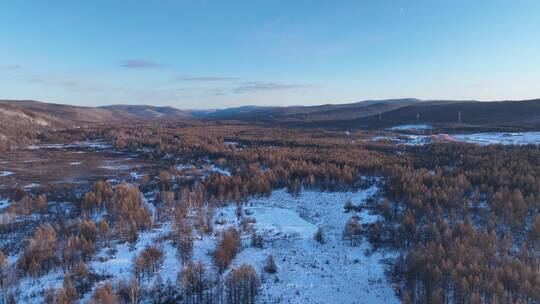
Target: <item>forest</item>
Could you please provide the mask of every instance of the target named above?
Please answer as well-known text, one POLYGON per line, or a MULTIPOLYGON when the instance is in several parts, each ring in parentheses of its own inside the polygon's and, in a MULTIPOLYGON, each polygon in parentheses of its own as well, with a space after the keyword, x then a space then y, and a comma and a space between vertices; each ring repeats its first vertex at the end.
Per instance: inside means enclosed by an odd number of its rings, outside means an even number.
MULTIPOLYGON (((51 130, 40 135, 39 143, 68 143, 87 140, 103 140, 117 152, 139 154, 143 159, 163 163, 163 168, 143 173, 138 181, 102 180, 62 187, 43 185, 33 188, 17 186, 5 190, 11 203, 3 209, 0 224, 0 284, 2 303, 32 302, 57 303, 258 303, 266 279, 281 272, 279 261, 269 254, 261 270, 248 263, 237 265, 234 260, 248 247, 259 248, 271 246, 271 241, 255 228, 257 223, 247 212, 251 198, 271 198, 274 190, 284 189, 294 198, 306 191, 330 192, 359 191, 377 183, 380 191, 361 205, 351 201, 333 202, 347 220, 341 229, 341 243, 354 249, 366 241, 370 252, 393 253, 385 263, 385 280, 401 303, 538 303, 540 298, 540 151, 537 146, 478 145, 463 143, 434 143, 423 145, 407 145, 370 141, 371 133, 363 131, 344 132, 321 129, 290 129, 229 122, 160 123, 51 130), (92 269, 93 263, 115 255, 121 243, 135 252, 126 276, 112 277, 92 269), (35 292, 29 300, 20 298, 20 283, 53 274, 62 273, 62 280, 35 292), (172 244, 180 270, 173 280, 160 277, 168 250, 163 244, 172 244), (209 253, 210 263, 198 259, 194 244, 206 235, 216 238, 209 253), (230 205, 233 209, 239 225, 218 229, 218 212, 230 205), (160 230, 159 241, 142 248, 136 248, 142 237, 160 230), (379 220, 365 224, 360 213, 366 208, 379 220)), ((328 232, 319 227, 312 238, 324 247, 328 232)))

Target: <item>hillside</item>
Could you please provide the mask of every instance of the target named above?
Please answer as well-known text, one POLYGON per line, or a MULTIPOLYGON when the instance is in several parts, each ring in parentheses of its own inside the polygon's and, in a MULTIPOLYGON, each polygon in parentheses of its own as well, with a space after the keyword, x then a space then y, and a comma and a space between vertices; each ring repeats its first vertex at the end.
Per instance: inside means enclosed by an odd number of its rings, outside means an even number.
POLYGON ((312 122, 295 125, 306 127, 351 128, 386 128, 398 125, 417 123, 427 123, 439 127, 451 128, 458 127, 466 127, 474 129, 483 128, 540 129, 540 99, 533 100, 481 102, 477 101, 429 101, 413 104, 361 118, 351 119, 332 119, 322 122, 312 122), (459 124, 459 116, 461 116, 461 120, 459 124))
POLYGON ((144 105, 112 105, 97 108, 111 111, 117 114, 120 114, 126 116, 131 116, 128 118, 139 119, 144 119, 165 118, 169 119, 186 117, 190 116, 189 111, 183 111, 172 107, 166 106, 162 107, 158 106, 144 105))
POLYGON ((369 129, 386 128, 399 125, 415 123, 431 124, 438 128, 462 128, 479 129, 483 128, 521 130, 540 129, 540 99, 515 101, 494 101, 490 102, 470 101, 438 100, 421 100, 409 98, 406 99, 370 100, 347 104, 332 104, 313 106, 267 107, 247 106, 211 111, 198 111, 190 113, 200 119, 215 120, 234 120, 272 124, 279 123, 291 127, 355 129, 369 129), (461 121, 458 120, 461 112, 461 121))
POLYGON ((30 108, 33 106, 32 102, 26 102, 17 103, 5 101, 0 101, 0 150, 4 150, 10 147, 29 143, 36 139, 39 129, 48 128, 68 127, 71 124, 66 120, 61 119, 58 115, 51 115, 44 111, 36 111, 30 108))
POLYGON ((279 124, 290 127, 353 129, 376 129, 414 123, 430 124, 437 128, 450 129, 455 128, 475 130, 480 129, 517 130, 540 130, 540 99, 517 101, 495 101, 491 102, 436 100, 425 101, 411 98, 405 99, 371 100, 346 104, 328 104, 316 106, 293 106, 285 107, 263 106, 245 106, 214 110, 180 110, 170 106, 134 105, 115 105, 99 107, 86 107, 56 104, 25 100, 0 100, 0 149, 22 143, 32 142, 40 130, 48 128, 60 128, 91 125, 153 120, 181 120, 190 119, 213 120, 231 120, 272 125, 279 124), (459 114, 461 112, 461 123, 457 123, 459 114))
POLYGON ((40 130, 47 129, 54 129, 88 125, 117 123, 129 121, 137 121, 151 119, 175 119, 185 117, 189 114, 171 107, 139 106, 127 106, 119 105, 104 107, 86 107, 47 103, 29 100, 0 100, 0 150, 15 146, 31 143, 36 140, 40 130))
POLYGON ((8 108, 22 112, 32 116, 40 117, 48 121, 50 125, 58 124, 58 123, 67 125, 72 124, 97 123, 114 120, 122 119, 128 117, 125 115, 118 116, 119 113, 112 110, 92 107, 73 106, 69 105, 49 103, 27 100, 2 100, 0 103, 0 107, 8 108))
POLYGON ((421 102, 417 99, 407 98, 405 99, 368 100, 355 103, 343 104, 329 104, 314 106, 265 107, 255 106, 245 106, 213 111, 197 111, 191 112, 194 116, 204 119, 220 119, 250 121, 267 122, 315 122, 333 120, 354 119, 364 117, 383 112, 385 112, 421 102))

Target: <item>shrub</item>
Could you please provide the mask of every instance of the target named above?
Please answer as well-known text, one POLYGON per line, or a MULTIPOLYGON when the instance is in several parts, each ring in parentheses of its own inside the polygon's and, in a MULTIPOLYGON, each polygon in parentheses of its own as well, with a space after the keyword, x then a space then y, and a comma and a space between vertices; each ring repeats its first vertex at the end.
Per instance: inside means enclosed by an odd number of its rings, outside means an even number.
POLYGON ((325 242, 324 234, 323 231, 321 227, 319 227, 317 231, 314 235, 314 239, 321 244, 324 244, 325 242))
POLYGON ((345 226, 343 233, 343 238, 347 240, 349 240, 351 246, 356 246, 359 244, 361 235, 361 225, 359 221, 359 217, 354 216, 350 219, 349 219, 345 226))
POLYGON ((241 247, 241 243, 240 236, 238 232, 235 228, 230 228, 223 233, 219 242, 218 243, 216 251, 214 253, 214 258, 215 262, 218 267, 219 271, 222 272, 228 267, 236 255, 239 251, 241 247))
POLYGON ((272 274, 277 272, 277 267, 275 263, 273 255, 269 255, 266 260, 265 267, 264 265, 264 270, 268 273, 272 273, 272 274))

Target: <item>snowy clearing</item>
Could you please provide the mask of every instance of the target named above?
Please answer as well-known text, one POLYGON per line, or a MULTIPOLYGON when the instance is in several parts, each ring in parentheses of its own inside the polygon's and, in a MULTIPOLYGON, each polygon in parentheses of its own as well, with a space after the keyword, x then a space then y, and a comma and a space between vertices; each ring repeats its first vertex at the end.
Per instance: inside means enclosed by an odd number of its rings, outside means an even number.
POLYGON ((526 145, 531 144, 540 145, 540 132, 532 132, 510 133, 496 133, 485 133, 467 134, 463 134, 451 135, 455 140, 483 145, 497 144, 510 145, 526 145))
MULTIPOLYGON (((350 198, 354 204, 363 204, 366 199, 379 190, 374 186, 366 190, 357 192, 332 192, 303 191, 297 199, 284 190, 273 191, 271 198, 258 198, 250 200, 245 208, 245 213, 256 220, 255 227, 267 242, 262 250, 250 247, 243 250, 233 262, 233 267, 246 263, 253 264, 257 271, 264 276, 259 301, 263 303, 329 303, 333 302, 348 303, 398 303, 393 290, 386 281, 384 274, 384 267, 380 260, 385 256, 378 252, 368 257, 364 253, 370 247, 367 241, 356 247, 351 247, 342 240, 342 232, 346 222, 354 213, 344 213, 343 204, 350 198), (266 257, 270 254, 274 256, 278 269, 276 274, 265 274, 263 268, 266 257), (320 244, 312 238, 318 227, 322 228, 325 234, 326 244, 320 244)), ((216 212, 217 219, 227 221, 223 226, 238 225, 234 207, 230 206, 216 212)), ((370 223, 378 220, 378 216, 371 215, 364 209, 359 215, 362 223, 370 223)))
POLYGON ((398 136, 373 136, 370 140, 375 142, 382 141, 388 141, 395 144, 414 145, 423 145, 435 142, 459 142, 472 143, 482 145, 491 145, 495 144, 510 145, 527 145, 531 144, 536 145, 540 145, 540 132, 503 133, 497 132, 492 133, 486 132, 487 133, 464 134, 459 134, 449 135, 445 134, 431 135, 409 135, 401 134, 398 136))

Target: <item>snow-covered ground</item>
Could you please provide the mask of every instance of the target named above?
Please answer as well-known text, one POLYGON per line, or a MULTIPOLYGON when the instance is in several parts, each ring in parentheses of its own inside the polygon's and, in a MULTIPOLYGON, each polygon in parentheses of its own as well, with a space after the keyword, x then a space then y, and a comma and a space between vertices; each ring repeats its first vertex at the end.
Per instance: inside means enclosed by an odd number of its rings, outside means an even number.
MULTIPOLYGON (((117 278, 122 277, 129 279, 133 263, 133 258, 138 255, 140 251, 150 245, 155 245, 157 239, 166 235, 170 232, 170 225, 166 225, 148 232, 140 233, 136 245, 132 248, 127 244, 120 244, 115 246, 116 252, 111 256, 108 255, 108 247, 98 254, 98 259, 90 263, 91 267, 100 275, 110 275, 117 278)), ((181 265, 175 256, 176 250, 170 243, 164 244, 165 256, 164 266, 160 273, 164 280, 170 279, 174 282, 176 278, 177 272, 181 269, 181 265)))
POLYGON ((108 170, 117 171, 124 171, 129 170, 135 167, 140 167, 136 165, 134 165, 126 164, 121 161, 127 161, 131 159, 129 158, 123 158, 125 159, 115 160, 106 160, 103 165, 100 165, 99 168, 108 170))
MULTIPOLYGON (((271 198, 258 198, 250 200, 245 208, 245 212, 256 221, 255 227, 266 241, 263 249, 250 247, 243 250, 233 262, 233 267, 246 263, 254 265, 259 274, 264 274, 264 278, 261 290, 260 303, 397 303, 393 290, 386 281, 384 274, 384 267, 380 260, 384 257, 380 252, 367 257, 364 253, 369 247, 367 241, 356 247, 349 246, 342 238, 343 226, 354 213, 345 213, 343 205, 350 198, 354 204, 360 204, 379 190, 374 186, 364 191, 355 192, 333 192, 303 191, 297 199, 284 190, 273 191, 271 198), (265 274, 263 269, 267 255, 274 255, 278 270, 276 274, 265 274), (319 226, 323 229, 326 241, 325 245, 316 242, 313 237, 319 226)), ((216 217, 226 222, 225 226, 238 224, 233 205, 217 211, 216 217)), ((364 210, 359 215, 362 223, 369 223, 379 219, 364 210)))
POLYGON ((0 198, 0 209, 2 209, 9 206, 10 205, 10 201, 8 199, 4 199, 0 198))
POLYGON ((225 169, 222 168, 214 164, 211 163, 206 165, 202 165, 198 167, 199 169, 195 166, 191 164, 180 164, 176 166, 177 170, 182 171, 198 170, 205 176, 206 176, 210 173, 218 173, 227 176, 231 176, 231 172, 229 170, 225 169))
POLYGON ((421 145, 428 144, 434 141, 441 142, 461 142, 472 143, 482 145, 502 144, 503 145, 526 145, 531 144, 536 145, 540 145, 540 132, 524 132, 514 133, 492 132, 485 132, 487 133, 463 134, 458 134, 450 135, 442 134, 430 136, 428 135, 409 135, 401 134, 398 136, 375 136, 370 139, 372 141, 389 141, 396 144, 413 145, 421 145))
POLYGON ((409 124, 407 125, 400 125, 389 128, 389 130, 398 131, 411 131, 424 130, 428 130, 432 129, 432 126, 428 124, 409 124))
POLYGON ((130 176, 135 179, 140 179, 144 176, 143 175, 137 172, 130 172, 130 176))
POLYGON ((213 164, 212 164, 209 169, 212 172, 219 173, 226 176, 231 176, 231 172, 229 170, 221 168, 213 164))
MULTIPOLYGON (((257 232, 264 240, 263 248, 251 247, 251 233, 242 231, 243 248, 223 275, 225 277, 230 269, 245 263, 252 264, 263 280, 258 299, 258 303, 398 303, 391 286, 386 282, 383 265, 381 259, 385 257, 384 253, 379 252, 369 255, 365 255, 370 247, 367 241, 362 241, 359 247, 351 247, 342 238, 342 232, 346 222, 354 215, 359 216, 362 224, 371 223, 380 220, 378 216, 370 214, 365 208, 360 212, 345 213, 343 207, 346 201, 350 200, 356 205, 363 205, 365 200, 379 192, 376 185, 362 191, 354 192, 334 192, 302 191, 298 197, 294 197, 285 190, 273 191, 271 197, 252 198, 244 206, 242 217, 254 219, 257 232), (263 269, 268 255, 273 255, 278 269, 276 274, 267 274, 263 269), (323 229, 326 243, 320 245, 313 237, 319 227, 323 229)), ((137 243, 132 247, 128 244, 113 243, 114 250, 103 248, 89 264, 90 268, 97 274, 128 278, 131 274, 133 259, 143 249, 149 245, 159 245, 165 250, 164 263, 160 271, 163 280, 175 281, 182 266, 176 255, 176 249, 167 237, 171 230, 171 224, 165 223, 150 231, 140 233, 137 243)), ((212 272, 216 271, 210 254, 215 248, 219 232, 231 226, 236 227, 241 231, 241 224, 236 215, 236 206, 232 204, 215 210, 214 222, 214 233, 210 235, 200 235, 195 232, 193 260, 202 261, 212 272)), ((41 296, 31 297, 47 287, 61 287, 63 277, 60 269, 38 279, 26 278, 21 281, 22 300, 32 303, 40 303, 41 296)))
POLYGON ((451 135, 455 140, 472 143, 476 143, 482 145, 498 144, 509 145, 522 145, 533 144, 540 145, 540 132, 531 132, 509 133, 504 133, 494 132, 492 133, 461 134, 451 135))
POLYGON ((37 183, 31 183, 26 185, 23 187, 27 190, 39 187, 41 185, 37 183))
POLYGON ((34 144, 27 147, 27 149, 31 150, 44 149, 57 149, 78 148, 87 148, 96 150, 101 149, 108 149, 112 146, 101 140, 86 140, 84 141, 79 141, 69 144, 34 144))
POLYGON ((4 177, 9 176, 14 174, 14 172, 10 171, 0 171, 0 177, 4 177))
POLYGON ((401 135, 399 136, 375 136, 371 138, 371 141, 377 142, 382 141, 388 141, 395 144, 400 144, 412 146, 421 145, 423 145, 427 144, 431 142, 431 138, 430 136, 422 135, 401 135))
POLYGON ((132 167, 128 165, 101 165, 103 166, 99 166, 99 168, 108 170, 112 170, 117 171, 115 170, 123 171, 131 169, 132 167))

